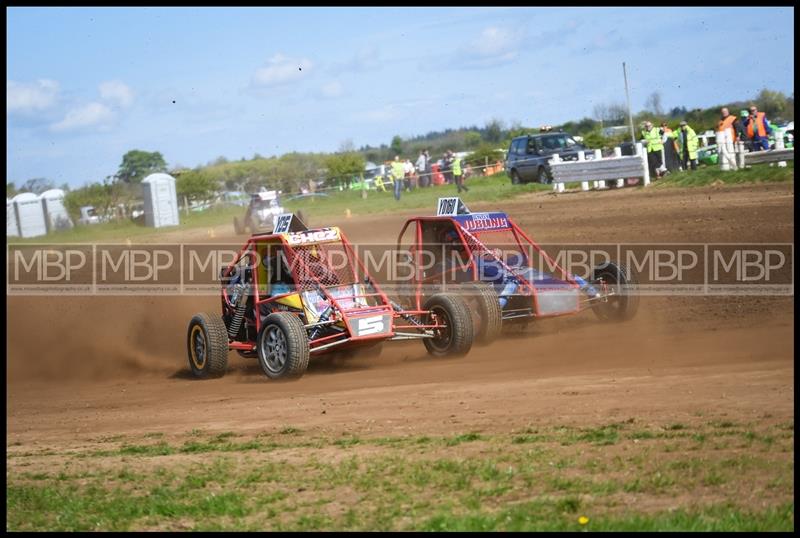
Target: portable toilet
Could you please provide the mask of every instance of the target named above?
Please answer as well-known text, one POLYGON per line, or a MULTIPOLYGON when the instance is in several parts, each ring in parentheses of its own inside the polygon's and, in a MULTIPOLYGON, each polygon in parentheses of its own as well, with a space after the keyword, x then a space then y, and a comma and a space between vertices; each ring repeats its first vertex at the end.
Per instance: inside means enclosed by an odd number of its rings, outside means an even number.
POLYGON ((73 224, 64 205, 65 192, 60 189, 50 189, 41 194, 40 196, 46 221, 47 231, 51 232, 56 230, 72 228, 73 224))
POLYGON ((149 227, 156 227, 175 226, 179 224, 179 218, 175 178, 165 173, 155 173, 147 176, 142 182, 144 203, 145 225, 149 227))
POLYGON ((34 237, 46 235, 47 230, 43 208, 40 197, 33 193, 27 192, 16 195, 12 200, 19 230, 20 237, 34 237))
POLYGON ((7 198, 7 237, 19 237, 19 230, 15 211, 14 210, 14 205, 11 199, 7 198))

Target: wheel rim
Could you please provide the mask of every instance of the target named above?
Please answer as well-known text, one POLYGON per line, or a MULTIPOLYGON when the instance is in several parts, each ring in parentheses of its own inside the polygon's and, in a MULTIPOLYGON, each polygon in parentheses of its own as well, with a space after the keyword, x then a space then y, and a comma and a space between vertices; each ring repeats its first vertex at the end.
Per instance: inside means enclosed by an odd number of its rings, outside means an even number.
POLYGON ((190 348, 191 358, 194 365, 198 370, 203 370, 206 364, 206 352, 207 346, 205 337, 201 325, 195 325, 192 330, 190 336, 190 348))
POLYGON ((280 374, 286 365, 288 352, 286 344, 286 338, 282 330, 277 326, 274 325, 267 328, 265 332, 263 345, 261 347, 261 352, 265 355, 263 359, 269 372, 280 374))
POLYGON ((437 317, 440 323, 444 323, 444 326, 433 330, 436 336, 430 340, 431 346, 438 352, 444 352, 449 349, 452 338, 452 332, 450 329, 451 323, 446 311, 441 306, 435 306, 431 308, 431 313, 437 317))
POLYGON ((606 317, 612 317, 622 311, 628 298, 620 294, 621 290, 618 283, 614 277, 608 274, 601 277, 606 283, 609 289, 615 289, 615 294, 608 296, 604 302, 600 302, 599 305, 606 317))

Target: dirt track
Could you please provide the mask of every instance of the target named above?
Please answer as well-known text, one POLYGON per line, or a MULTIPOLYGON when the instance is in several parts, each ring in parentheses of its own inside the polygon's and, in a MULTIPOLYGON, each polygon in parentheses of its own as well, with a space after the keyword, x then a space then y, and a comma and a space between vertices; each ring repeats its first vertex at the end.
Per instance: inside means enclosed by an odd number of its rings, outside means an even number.
MULTIPOLYGON (((229 374, 218 380, 198 381, 189 376, 184 347, 186 324, 195 311, 218 309, 217 298, 8 298, 7 443, 62 445, 106 433, 184 432, 196 428, 212 431, 262 431, 297 425, 305 431, 346 432, 369 435, 461 431, 505 431, 531 424, 595 424, 634 416, 645 422, 662 423, 704 415, 756 420, 768 413, 777 420, 793 419, 793 297, 646 297, 635 320, 619 325, 599 325, 591 314, 544 322, 527 335, 509 338, 488 347, 475 347, 465 359, 429 359, 420 343, 386 345, 382 357, 336 364, 323 360, 312 363, 307 374, 296 382, 278 383, 263 377, 256 363, 231 354, 229 374)), ((503 206, 539 242, 667 242, 793 242, 793 184, 718 188, 627 190, 617 192, 533 195, 503 206)), ((402 216, 342 219, 339 223, 353 241, 394 241, 402 216)), ((225 239, 226 228, 219 229, 215 240, 225 239)))

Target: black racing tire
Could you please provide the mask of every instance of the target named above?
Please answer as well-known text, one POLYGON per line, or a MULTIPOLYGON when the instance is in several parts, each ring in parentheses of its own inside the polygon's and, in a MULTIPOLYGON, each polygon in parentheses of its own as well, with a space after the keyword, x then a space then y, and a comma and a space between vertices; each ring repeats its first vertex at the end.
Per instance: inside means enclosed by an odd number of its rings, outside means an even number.
POLYGON ((606 262, 593 270, 593 282, 597 282, 601 279, 606 282, 609 292, 614 292, 605 301, 599 300, 594 304, 592 309, 600 320, 612 322, 629 320, 633 318, 638 310, 640 298, 636 289, 636 280, 625 265, 612 262, 606 262))
POLYGON ((256 223, 252 216, 248 216, 245 220, 244 227, 245 233, 249 232, 251 234, 255 234, 258 230, 256 223))
POLYGON ((517 171, 518 170, 512 169, 510 173, 510 175, 511 183, 515 185, 520 184, 522 183, 521 179, 517 171))
POLYGON ((472 346, 474 338, 474 327, 471 314, 467 305, 461 297, 446 293, 432 295, 425 303, 423 309, 436 315, 446 325, 444 328, 435 330, 437 334, 436 338, 424 338, 423 342, 429 354, 436 356, 461 356, 467 354, 472 346))
POLYGON ((238 217, 234 217, 233 221, 234 229, 236 235, 241 235, 245 234, 245 231, 242 223, 238 217))
POLYGON ((305 327, 297 316, 288 312, 276 312, 267 316, 262 327, 257 339, 258 360, 264 374, 271 379, 287 378, 298 378, 304 374, 308 366, 310 355, 308 336, 305 327))
POLYGON ((221 377, 227 369, 228 341, 227 328, 222 318, 217 314, 199 313, 193 317, 189 324, 187 334, 187 349, 189 363, 192 373, 199 378, 221 377))
POLYGON ((541 184, 549 184, 553 181, 545 166, 540 166, 537 171, 537 182, 541 184))
POLYGON ((500 336, 502 329, 502 312, 499 302, 499 298, 492 285, 482 282, 465 283, 464 298, 470 310, 474 325, 474 337, 476 342, 482 344, 490 344, 500 336))

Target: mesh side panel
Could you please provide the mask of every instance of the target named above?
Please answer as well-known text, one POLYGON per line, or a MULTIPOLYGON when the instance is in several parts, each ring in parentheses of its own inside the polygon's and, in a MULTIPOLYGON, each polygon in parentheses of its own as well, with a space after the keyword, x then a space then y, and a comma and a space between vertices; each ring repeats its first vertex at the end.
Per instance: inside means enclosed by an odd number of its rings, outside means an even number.
POLYGON ((306 245, 293 247, 294 256, 291 269, 299 290, 315 289, 318 283, 325 287, 355 284, 358 280, 354 272, 355 265, 342 243, 329 243, 324 244, 306 245))

